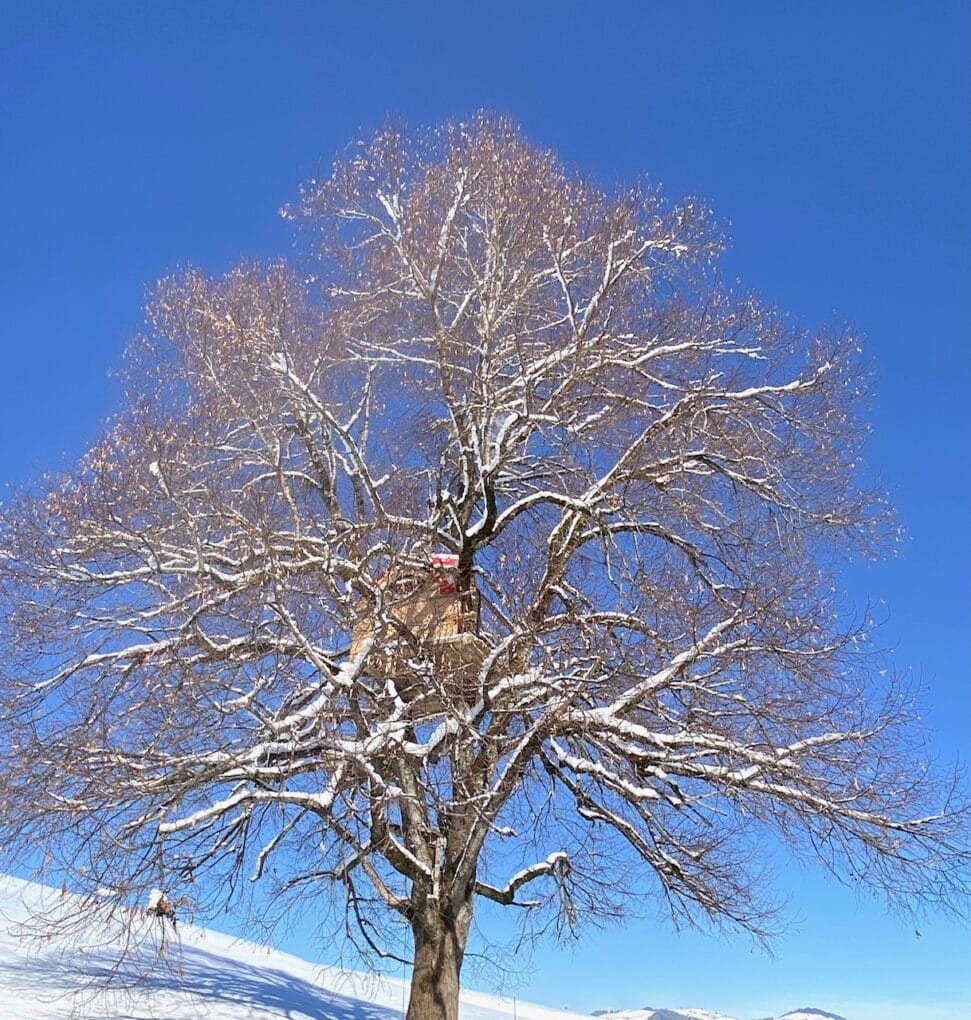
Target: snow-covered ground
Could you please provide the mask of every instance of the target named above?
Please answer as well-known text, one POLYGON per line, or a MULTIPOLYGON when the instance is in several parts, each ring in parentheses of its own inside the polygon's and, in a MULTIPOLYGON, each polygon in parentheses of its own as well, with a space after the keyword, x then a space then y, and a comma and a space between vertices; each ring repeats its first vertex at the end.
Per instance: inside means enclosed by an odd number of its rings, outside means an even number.
MULTIPOLYGON (((137 959, 119 967, 118 946, 105 946, 95 930, 69 943, 57 939, 40 946, 17 935, 17 927, 39 908, 71 904, 56 891, 8 877, 0 877, 0 1016, 6 1020, 66 1020, 71 1017, 135 1020, 392 1020, 400 1020, 403 995, 401 981, 371 979, 326 968, 219 933, 180 923, 177 940, 167 950, 167 963, 130 987, 137 972, 137 959), (109 977, 113 991, 93 992, 91 976, 109 977)), ((465 993, 461 1020, 508 1020, 514 1016, 514 1005, 479 993, 465 993)), ((516 1002, 515 1020, 577 1020, 577 1015, 516 1002)), ((139 918, 137 923, 163 925, 163 920, 139 918)))
MULTIPOLYGON (((71 912, 72 900, 52 889, 0 875, 0 1017, 4 1020, 67 1020, 78 1016, 90 1020, 348 1020, 401 1020, 404 997, 401 981, 370 978, 315 965, 293 956, 184 923, 178 926, 178 937, 166 950, 166 964, 139 978, 138 955, 122 960, 119 945, 92 929, 70 940, 52 939, 39 944, 17 933, 31 915, 47 908, 71 912)), ((591 1020, 576 1014, 466 991, 462 999, 461 1020, 591 1020)), ((695 1009, 641 1009, 601 1014, 605 1020, 733 1020, 723 1015, 695 1009)), ((822 1020, 833 1015, 813 1011, 788 1014, 785 1020, 822 1020)), ((165 919, 140 916, 132 920, 136 926, 169 926, 165 919)))

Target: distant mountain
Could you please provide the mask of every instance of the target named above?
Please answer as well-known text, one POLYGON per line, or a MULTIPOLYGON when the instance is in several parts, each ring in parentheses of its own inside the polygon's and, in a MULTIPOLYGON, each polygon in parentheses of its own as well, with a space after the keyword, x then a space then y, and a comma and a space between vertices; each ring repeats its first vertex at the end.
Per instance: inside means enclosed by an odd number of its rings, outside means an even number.
POLYGON ((846 1018, 834 1013, 810 1007, 805 1007, 782 1015, 778 1020, 846 1020, 846 1018))
POLYGON ((603 1020, 736 1020, 726 1015, 703 1010, 690 1008, 675 1010, 647 1006, 637 1010, 627 1011, 595 1011, 591 1016, 603 1018, 603 1020))
POLYGON ((600 1017, 604 1020, 734 1020, 734 1018, 701 1010, 674 1010, 663 1008, 648 1007, 632 1011, 595 1011, 591 1016, 600 1017))
MULTIPOLYGON (((671 1009, 646 1006, 640 1009, 615 1011, 607 1010, 596 1011, 592 1015, 603 1020, 738 1020, 736 1018, 723 1014, 695 1008, 685 1008, 671 1009)), ((765 1017, 760 1020, 846 1020, 846 1018, 824 1010, 808 1007, 789 1012, 776 1017, 765 1017)))

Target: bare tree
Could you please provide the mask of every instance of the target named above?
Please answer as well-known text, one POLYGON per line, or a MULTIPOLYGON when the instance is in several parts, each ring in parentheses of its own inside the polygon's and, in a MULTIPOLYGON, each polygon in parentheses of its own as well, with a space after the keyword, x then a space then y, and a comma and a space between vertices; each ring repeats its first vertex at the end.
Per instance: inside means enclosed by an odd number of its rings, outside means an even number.
POLYGON ((640 888, 680 920, 724 922, 762 936, 772 928, 759 851, 766 834, 882 890, 892 902, 962 903, 967 873, 962 810, 950 785, 930 769, 907 697, 868 650, 866 622, 848 623, 832 573, 843 556, 878 549, 894 532, 880 499, 860 483, 859 351, 852 335, 806 334, 752 297, 723 287, 715 269, 723 241, 706 208, 638 185, 609 196, 525 141, 509 122, 484 115, 409 140, 391 128, 350 151, 325 182, 310 181, 292 210, 313 253, 310 277, 280 264, 244 266, 215 281, 194 270, 161 283, 126 361, 126 406, 72 473, 36 484, 7 506, 0 524, 4 763, 0 807, 8 855, 40 848, 76 889, 110 885, 134 903, 155 887, 173 903, 206 874, 209 889, 239 900, 246 878, 269 880, 280 903, 337 889, 348 935, 366 950, 397 954, 401 931, 413 937, 410 1020, 453 1020, 474 904, 479 897, 572 925, 588 911, 617 909, 640 888))

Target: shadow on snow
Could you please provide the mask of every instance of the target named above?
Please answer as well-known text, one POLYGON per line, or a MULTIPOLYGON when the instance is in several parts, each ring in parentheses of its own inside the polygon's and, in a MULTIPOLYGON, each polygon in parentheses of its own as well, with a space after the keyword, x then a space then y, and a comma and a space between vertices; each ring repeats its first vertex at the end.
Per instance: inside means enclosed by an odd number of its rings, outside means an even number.
POLYGON ((137 1012, 111 1014, 121 1020, 140 1020, 164 1015, 153 1010, 152 997, 163 995, 184 995, 188 1008, 206 1005, 216 1014, 216 1005, 239 1006, 257 1016, 274 1016, 298 1020, 401 1020, 400 1010, 375 1005, 325 989, 279 969, 235 961, 197 947, 182 946, 177 966, 163 967, 143 975, 119 967, 117 960, 101 953, 64 955, 48 952, 0 964, 0 984, 45 1002, 63 1001, 64 1011, 84 1015, 93 1006, 100 1012, 108 1002, 137 1012))

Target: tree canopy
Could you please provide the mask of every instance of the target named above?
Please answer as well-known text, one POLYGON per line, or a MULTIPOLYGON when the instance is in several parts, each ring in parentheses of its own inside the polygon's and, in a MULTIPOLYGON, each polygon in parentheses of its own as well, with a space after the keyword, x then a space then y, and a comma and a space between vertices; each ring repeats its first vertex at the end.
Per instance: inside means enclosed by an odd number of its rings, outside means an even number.
POLYGON ((415 964, 409 1020, 452 1020, 475 900, 483 898, 572 926, 590 912, 618 913, 637 889, 682 921, 726 923, 764 937, 774 927, 761 847, 768 838, 874 886, 891 900, 959 907, 967 890, 965 815, 952 778, 931 766, 909 696, 870 649, 867 624, 841 604, 838 568, 845 557, 885 550, 895 529, 861 467, 865 381, 858 340, 850 332, 807 331, 719 278, 723 237, 706 204, 641 184, 608 193, 530 143, 508 120, 485 114, 412 136, 390 126, 350 150, 285 212, 299 226, 301 258, 239 267, 217 279, 193 269, 160 282, 125 361, 126 404, 74 469, 26 488, 0 518, 0 626, 3 770, 0 816, 8 856, 43 850, 45 866, 82 890, 110 887, 129 905, 148 894, 244 902, 247 879, 268 883, 282 910, 293 896, 327 906, 359 947, 415 964))

